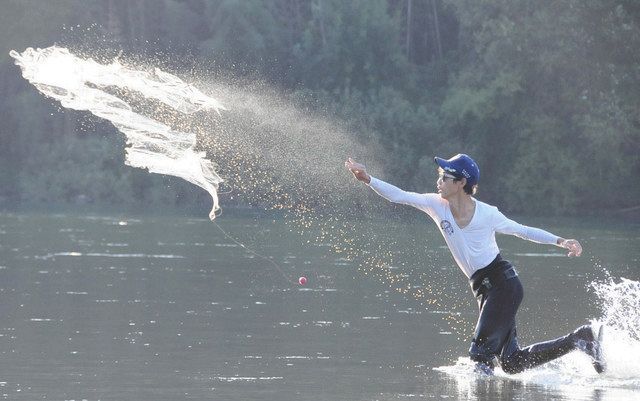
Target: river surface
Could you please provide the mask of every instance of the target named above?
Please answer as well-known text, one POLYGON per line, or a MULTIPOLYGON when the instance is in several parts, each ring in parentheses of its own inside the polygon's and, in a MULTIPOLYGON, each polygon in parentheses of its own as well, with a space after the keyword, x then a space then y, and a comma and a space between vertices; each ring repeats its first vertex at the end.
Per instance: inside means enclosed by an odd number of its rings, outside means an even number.
MULTIPOLYGON (((473 374, 465 358, 478 309, 462 274, 455 265, 431 220, 405 222, 365 221, 373 240, 383 234, 398 239, 393 251, 403 253, 402 244, 414 249, 395 261, 394 275, 378 274, 361 260, 335 253, 330 244, 318 243, 274 217, 227 213, 215 221, 180 217, 0 214, 0 400, 276 400, 513 400, 611 400, 640 399, 640 360, 630 361, 625 372, 597 377, 586 357, 575 351, 560 362, 519 375, 484 378, 473 374), (303 287, 296 282, 301 275, 309 280, 303 287), (424 289, 426 297, 416 297, 415 288, 424 289), (425 238, 416 248, 415 235, 425 238), (402 277, 401 284, 388 277, 402 277)), ((640 227, 632 224, 574 220, 546 221, 526 220, 558 234, 579 238, 586 249, 582 258, 566 258, 558 248, 535 244, 510 237, 499 237, 503 256, 515 264, 525 288, 525 299, 517 318, 522 345, 559 336, 602 316, 602 304, 590 286, 593 281, 612 279, 640 280, 640 227)))

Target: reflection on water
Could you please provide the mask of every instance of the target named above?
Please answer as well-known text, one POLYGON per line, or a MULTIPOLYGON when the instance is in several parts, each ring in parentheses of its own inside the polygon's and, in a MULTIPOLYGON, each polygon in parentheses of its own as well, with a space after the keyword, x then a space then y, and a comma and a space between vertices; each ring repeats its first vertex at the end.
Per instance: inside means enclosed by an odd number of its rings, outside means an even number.
MULTIPOLYGON (((453 316, 465 331, 473 327, 476 310, 466 286, 434 229, 418 226, 435 246, 419 258, 400 261, 393 270, 415 287, 429 289, 431 275, 436 271, 454 302, 426 306, 396 290, 396 285, 364 276, 356 261, 332 253, 329 246, 308 244, 277 221, 253 216, 232 218, 229 213, 221 223, 226 231, 253 249, 248 250, 231 241, 206 220, 168 218, 130 219, 97 217, 0 215, 0 398, 14 400, 57 399, 118 400, 171 400, 182 399, 263 400, 536 399, 583 400, 629 399, 640 390, 639 367, 632 341, 624 350, 608 345, 612 359, 625 362, 626 378, 615 367, 609 376, 597 377, 582 354, 572 353, 560 362, 514 376, 499 375, 490 379, 475 377, 465 357, 469 339, 454 331, 448 318, 453 316), (308 276, 307 286, 293 285, 271 266, 273 261, 290 277, 308 276), (269 259, 256 257, 253 250, 269 259)), ((606 268, 614 278, 640 279, 637 268, 640 235, 608 230, 584 230, 585 248, 592 259, 557 259, 553 251, 522 242, 504 241, 504 253, 518 266, 526 291, 519 324, 523 344, 560 335, 591 319, 605 319, 588 285, 606 268)), ((407 228, 371 221, 372 231, 382 230, 401 237, 407 228)), ((620 344, 622 336, 612 330, 608 342, 620 344)))

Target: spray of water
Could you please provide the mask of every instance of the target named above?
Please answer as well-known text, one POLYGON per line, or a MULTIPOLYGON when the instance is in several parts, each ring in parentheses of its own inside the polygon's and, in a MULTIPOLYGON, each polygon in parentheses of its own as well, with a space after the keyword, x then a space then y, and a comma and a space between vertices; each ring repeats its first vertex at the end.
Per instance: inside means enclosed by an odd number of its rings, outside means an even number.
POLYGON ((640 390, 640 282, 623 278, 618 280, 609 277, 606 281, 594 282, 592 286, 602 306, 602 316, 597 320, 602 324, 606 325, 608 329, 604 347, 607 358, 610 362, 609 376, 622 380, 628 380, 636 385, 640 390))
POLYGON ((174 76, 157 69, 150 71, 141 71, 123 66, 117 60, 108 65, 98 63, 91 59, 78 58, 65 48, 53 46, 45 49, 27 49, 21 53, 14 51, 9 52, 22 70, 23 77, 35 86, 44 95, 59 101, 64 107, 77 110, 86 110, 109 121, 125 135, 127 140, 126 163, 132 167, 146 168, 149 172, 177 176, 201 187, 211 194, 214 203, 209 217, 214 218, 219 207, 217 191, 221 178, 216 174, 213 164, 206 158, 204 152, 196 150, 196 133, 177 131, 161 121, 136 112, 125 96, 118 96, 117 90, 134 92, 144 98, 155 100, 182 114, 192 114, 200 111, 213 110, 218 111, 225 108, 216 100, 205 95, 197 89, 174 76))
MULTIPOLYGON (((155 68, 142 68, 121 63, 117 60, 103 64, 73 55, 69 50, 54 46, 44 49, 28 49, 21 53, 11 52, 26 79, 45 95, 59 101, 64 107, 88 111, 113 123, 127 138, 126 163, 152 172, 180 177, 203 188, 211 194, 214 203, 209 217, 214 218, 218 209, 218 190, 220 185, 227 197, 237 203, 282 212, 286 223, 309 242, 326 245, 341 258, 357 264, 361 274, 377 280, 427 308, 440 312, 457 335, 466 336, 469 324, 446 305, 465 308, 447 288, 446 278, 441 275, 426 277, 425 266, 406 266, 403 262, 410 252, 423 252, 427 244, 398 244, 391 228, 385 233, 372 233, 369 224, 361 224, 360 216, 377 216, 381 200, 365 189, 344 170, 343 161, 350 156, 366 162, 371 172, 383 172, 376 162, 377 148, 370 140, 365 148, 354 141, 354 135, 346 125, 296 106, 287 97, 268 86, 257 82, 241 83, 219 79, 212 80, 206 73, 191 79, 203 92, 173 75, 155 68), (203 93, 215 93, 215 99, 203 93)), ((435 260, 420 254, 415 260, 435 260)))

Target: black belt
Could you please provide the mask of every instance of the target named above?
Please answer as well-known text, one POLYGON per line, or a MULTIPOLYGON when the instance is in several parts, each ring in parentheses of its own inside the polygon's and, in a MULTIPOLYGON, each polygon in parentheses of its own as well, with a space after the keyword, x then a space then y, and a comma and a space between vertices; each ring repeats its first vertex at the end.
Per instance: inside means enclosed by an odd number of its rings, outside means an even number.
POLYGON ((475 297, 502 283, 517 276, 517 272, 509 262, 501 258, 499 253, 494 260, 487 266, 475 272, 470 279, 470 284, 475 297))

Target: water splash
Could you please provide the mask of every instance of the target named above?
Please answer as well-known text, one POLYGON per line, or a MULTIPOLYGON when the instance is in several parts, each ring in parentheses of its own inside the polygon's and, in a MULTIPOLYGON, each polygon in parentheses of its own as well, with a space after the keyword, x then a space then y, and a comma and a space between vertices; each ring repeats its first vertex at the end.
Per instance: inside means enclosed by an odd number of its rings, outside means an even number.
POLYGON ((623 278, 618 281, 610 278, 605 281, 595 282, 591 285, 602 305, 602 315, 598 322, 606 325, 607 329, 604 345, 605 356, 609 364, 607 376, 621 380, 627 380, 640 390, 640 282, 623 278))
POLYGON ((115 60, 109 64, 101 64, 91 59, 79 58, 65 48, 53 46, 43 49, 28 48, 22 54, 12 50, 10 54, 22 71, 22 75, 43 94, 60 102, 64 107, 77 110, 86 110, 109 121, 126 136, 127 143, 125 163, 133 167, 148 169, 149 172, 180 177, 206 190, 213 198, 213 206, 209 216, 212 220, 219 208, 217 190, 222 179, 216 174, 213 163, 205 157, 205 152, 196 150, 196 134, 192 132, 181 132, 160 121, 138 113, 126 99, 133 94, 159 102, 181 114, 191 114, 201 111, 213 110, 217 112, 225 109, 218 101, 204 94, 194 87, 175 76, 155 68, 148 72, 130 68, 115 60))
MULTIPOLYGON (((640 282, 622 278, 618 283, 610 278, 605 282, 595 282, 591 285, 603 306, 603 315, 601 319, 602 323, 610 327, 627 334, 629 340, 640 342, 640 282)), ((638 363, 640 368, 640 359, 638 363)))
MULTIPOLYGON (((605 334, 603 342, 604 355, 607 362, 607 371, 599 376, 591 366, 590 359, 583 353, 576 351, 543 366, 514 375, 508 375, 500 369, 496 369, 496 379, 504 379, 515 380, 525 384, 539 385, 553 388, 563 394, 563 400, 583 399, 595 392, 604 392, 613 399, 633 399, 640 390, 640 282, 622 278, 618 281, 610 278, 605 281, 596 281, 591 284, 601 306, 601 316, 591 321, 595 326, 605 324, 605 334)), ((453 366, 442 366, 434 369, 454 376, 459 391, 469 394, 474 392, 475 381, 469 379, 477 376, 474 372, 474 364, 467 358, 459 358, 453 366)))

